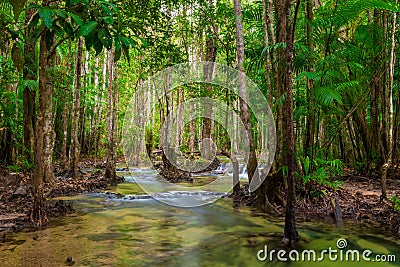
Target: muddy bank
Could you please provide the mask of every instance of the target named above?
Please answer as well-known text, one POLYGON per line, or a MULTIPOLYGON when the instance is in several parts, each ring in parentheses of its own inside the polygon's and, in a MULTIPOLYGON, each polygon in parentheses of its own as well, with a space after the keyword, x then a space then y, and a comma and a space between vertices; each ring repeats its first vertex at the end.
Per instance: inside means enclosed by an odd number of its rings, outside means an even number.
MULTIPOLYGON (((32 207, 33 194, 32 179, 32 174, 14 173, 6 169, 0 169, 0 242, 6 241, 6 236, 7 232, 14 232, 28 227, 32 227, 30 220, 30 214, 32 207)), ((80 169, 81 176, 77 179, 70 178, 67 172, 55 172, 56 180, 52 183, 46 183, 44 186, 45 208, 49 219, 69 213, 73 211, 73 207, 69 202, 52 200, 53 197, 72 195, 89 192, 101 192, 108 188, 110 184, 104 177, 104 169, 98 169, 96 170, 90 167, 82 166, 80 169)), ((122 182, 124 177, 118 177, 118 182, 122 182)))
MULTIPOLYGON (((315 218, 325 219, 341 224, 342 222, 337 220, 335 214, 335 201, 339 204, 342 217, 344 224, 347 221, 368 224, 376 229, 380 233, 386 236, 400 236, 400 212, 395 209, 393 203, 388 199, 381 200, 380 195, 381 190, 379 179, 373 176, 369 177, 353 175, 349 175, 337 178, 343 181, 343 188, 335 190, 320 186, 314 185, 313 191, 321 194, 317 197, 304 197, 298 199, 296 209, 298 218, 308 220, 315 218)), ((400 196, 400 181, 396 180, 388 180, 388 196, 400 196)))

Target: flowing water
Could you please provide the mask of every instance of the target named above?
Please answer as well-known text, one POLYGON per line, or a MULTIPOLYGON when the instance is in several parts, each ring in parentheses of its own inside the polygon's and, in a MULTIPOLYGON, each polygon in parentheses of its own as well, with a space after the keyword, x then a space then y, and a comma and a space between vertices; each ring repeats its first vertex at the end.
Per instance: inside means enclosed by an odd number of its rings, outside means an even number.
MULTIPOLYGON (((126 197, 118 198, 113 194, 88 194, 62 198, 73 201, 76 212, 68 216, 55 219, 51 226, 38 231, 26 231, 9 235, 10 241, 0 245, 0 266, 65 266, 69 265, 80 266, 288 266, 367 266, 400 266, 400 242, 378 234, 375 229, 359 224, 345 224, 339 228, 332 224, 321 222, 309 222, 303 220, 297 224, 301 240, 293 247, 300 252, 300 260, 290 263, 278 261, 275 254, 275 261, 260 261, 256 254, 267 246, 268 251, 283 249, 280 245, 283 229, 283 219, 256 212, 247 207, 234 207, 230 199, 222 198, 214 203, 194 208, 182 208, 164 204, 145 194, 135 182, 135 177, 147 177, 149 183, 154 182, 156 175, 152 170, 136 170, 132 176, 124 173, 128 181, 111 190, 115 193, 120 193, 126 197), (326 256, 324 262, 301 262, 301 254, 304 249, 319 251, 330 248, 338 250, 336 241, 341 238, 347 240, 347 248, 339 251, 359 249, 360 253, 367 249, 374 252, 369 256, 372 260, 376 254, 394 254, 398 262, 376 262, 332 261, 326 256), (67 257, 72 257, 73 263, 67 262, 67 257)), ((191 195, 180 192, 172 192, 164 191, 165 196, 178 202, 191 195)), ((196 182, 200 184, 214 178, 213 177, 196 177, 196 182)), ((201 197, 214 197, 205 193, 201 197)))

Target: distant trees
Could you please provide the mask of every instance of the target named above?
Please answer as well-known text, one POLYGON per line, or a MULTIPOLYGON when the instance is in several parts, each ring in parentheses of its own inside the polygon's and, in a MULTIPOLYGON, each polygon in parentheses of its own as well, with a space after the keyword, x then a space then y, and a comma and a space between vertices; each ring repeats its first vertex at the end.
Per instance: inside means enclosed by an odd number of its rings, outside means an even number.
MULTIPOLYGON (((23 74, 20 79, 16 79, 15 88, 21 87, 23 108, 17 107, 18 99, 14 103, 16 108, 14 129, 4 137, 8 138, 5 144, 12 147, 15 152, 22 150, 22 157, 17 158, 4 155, 0 160, 26 169, 33 168, 34 205, 31 216, 32 221, 40 225, 46 223, 47 219, 43 209, 43 183, 52 183, 54 179, 53 159, 56 151, 61 154, 60 158, 63 168, 71 167, 73 177, 79 178, 79 164, 81 148, 88 139, 83 138, 87 126, 84 117, 88 104, 92 109, 95 105, 89 101, 94 95, 81 95, 94 85, 88 72, 89 58, 83 59, 85 46, 87 55, 92 46, 98 55, 105 47, 114 51, 115 55, 111 59, 110 64, 116 69, 116 62, 120 57, 123 49, 127 58, 129 57, 129 48, 136 44, 134 40, 123 31, 119 10, 115 4, 99 1, 83 2, 79 1, 44 1, 39 5, 34 1, 5 1, 1 3, 2 12, 1 21, 6 38, 2 41, 15 53, 4 60, 12 61, 18 67, 23 66, 23 74), (21 149, 18 142, 19 129, 22 129, 21 149), (21 128, 17 127, 19 122, 20 114, 22 114, 21 128), (18 29, 23 29, 23 34, 18 33, 18 29), (39 48, 38 59, 35 50, 39 48), (14 136, 11 140, 8 136, 14 136)), ((109 80, 113 81, 111 97, 115 107, 112 112, 111 123, 116 125, 117 87, 117 72, 109 73, 109 80)), ((114 148, 107 156, 113 160, 111 165, 115 165, 116 139, 116 126, 112 130, 114 148)), ((109 178, 115 184, 115 166, 114 175, 109 178)), ((1 52, 10 55, 11 50, 1 52)), ((4 84, 5 88, 9 91, 9 84, 4 84)), ((89 111, 93 117, 100 116, 89 111)), ((14 97, 20 98, 17 90, 14 97)), ((1 150, 6 148, 3 144, 1 150)))

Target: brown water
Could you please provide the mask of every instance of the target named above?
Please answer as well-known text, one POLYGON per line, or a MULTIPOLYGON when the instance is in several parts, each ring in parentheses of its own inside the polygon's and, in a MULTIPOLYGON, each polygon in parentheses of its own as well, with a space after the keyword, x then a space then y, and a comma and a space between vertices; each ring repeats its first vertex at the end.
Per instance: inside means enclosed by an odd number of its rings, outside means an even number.
MULTIPOLYGON (((51 226, 38 231, 17 233, 9 236, 10 242, 0 245, 0 266, 67 266, 66 258, 71 256, 75 266, 288 266, 400 266, 400 242, 377 234, 374 229, 356 224, 344 224, 341 228, 321 222, 302 222, 297 225, 301 239, 294 247, 300 251, 313 249, 319 252, 330 247, 337 249, 336 240, 343 237, 348 243, 346 249, 359 249, 361 252, 366 249, 373 251, 371 258, 377 254, 395 254, 397 262, 349 262, 330 261, 327 256, 324 262, 280 262, 276 259, 272 262, 266 261, 262 262, 257 259, 257 252, 267 245, 269 250, 273 249, 277 250, 281 249, 279 243, 282 238, 283 220, 255 212, 247 207, 233 207, 230 199, 224 198, 212 204, 194 208, 182 208, 166 205, 146 196, 139 199, 116 199, 104 194, 91 194, 65 198, 74 202, 76 213, 54 220, 51 226)), ((114 191, 124 194, 140 196, 143 192, 134 182, 120 184, 114 191)))

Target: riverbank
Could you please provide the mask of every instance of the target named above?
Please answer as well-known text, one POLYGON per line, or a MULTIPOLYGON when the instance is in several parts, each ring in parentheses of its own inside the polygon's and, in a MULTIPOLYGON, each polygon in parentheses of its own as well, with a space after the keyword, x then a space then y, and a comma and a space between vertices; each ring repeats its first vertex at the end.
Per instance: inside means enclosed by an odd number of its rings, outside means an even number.
MULTIPOLYGON (((353 175, 339 177, 343 182, 343 188, 335 190, 315 185, 318 192, 323 193, 318 197, 298 197, 297 206, 297 217, 298 221, 322 220, 331 223, 341 224, 349 221, 364 224, 368 224, 376 228, 378 232, 386 236, 400 236, 400 212, 396 211, 391 201, 387 200, 380 201, 380 188, 379 181, 373 177, 365 177, 353 175), (335 200, 339 204, 343 221, 336 221, 334 206, 335 200)), ((0 169, 0 241, 6 241, 6 232, 15 232, 31 226, 30 221, 30 212, 32 204, 32 195, 31 178, 30 174, 14 173, 6 169, 0 169)), ((111 184, 103 177, 104 171, 101 165, 94 167, 88 163, 80 165, 81 179, 68 178, 67 172, 56 172, 56 181, 52 184, 45 184, 46 210, 50 219, 73 212, 73 208, 70 203, 60 200, 55 200, 51 198, 90 192, 104 192, 111 184)), ((400 181, 388 179, 388 192, 389 196, 395 195, 400 196, 400 181)), ((284 207, 277 207, 281 214, 284 214, 284 207)), ((120 176, 119 183, 124 180, 120 176)))
MULTIPOLYGON (((340 225, 349 221, 364 224, 368 224, 376 229, 376 232, 388 236, 400 236, 400 211, 396 210, 393 203, 388 199, 380 200, 381 190, 380 181, 377 177, 371 176, 347 175, 340 177, 335 177, 343 182, 343 187, 339 189, 335 190, 322 187, 318 188, 318 192, 323 192, 323 197, 315 198, 306 198, 298 199, 296 208, 297 216, 306 220, 310 220, 314 218, 318 218, 326 220, 331 223, 335 223, 340 225), (336 221, 334 201, 339 204, 343 221, 336 221)), ((400 198, 400 181, 392 178, 387 180, 388 190, 387 188, 388 197, 396 196, 400 198)))
MULTIPOLYGON (((32 174, 28 174, 12 172, 4 168, 0 170, 0 241, 5 243, 7 233, 19 231, 24 228, 28 228, 32 227, 30 220, 30 215, 33 201, 32 174)), ((52 199, 59 196, 67 196, 90 192, 100 192, 105 190, 110 186, 110 182, 104 178, 104 170, 101 166, 96 169, 82 162, 80 169, 81 176, 77 179, 68 177, 68 171, 63 171, 57 172, 57 167, 55 174, 55 182, 44 184, 45 209, 49 219, 67 214, 72 212, 73 208, 70 203, 59 200, 52 199)), ((124 177, 118 177, 118 182, 122 182, 124 177)))

